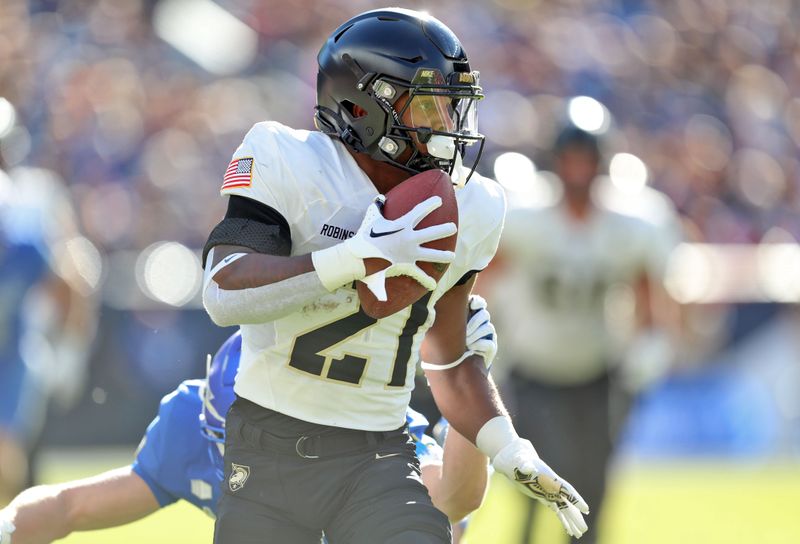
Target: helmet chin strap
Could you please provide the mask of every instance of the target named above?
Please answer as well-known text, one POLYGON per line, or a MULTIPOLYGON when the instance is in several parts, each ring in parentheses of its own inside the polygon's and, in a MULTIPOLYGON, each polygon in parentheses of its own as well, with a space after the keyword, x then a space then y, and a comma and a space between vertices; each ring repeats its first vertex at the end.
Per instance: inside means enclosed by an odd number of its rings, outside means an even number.
POLYGON ((453 181, 457 188, 463 188, 466 184, 470 176, 465 176, 464 171, 461 153, 458 151, 456 151, 456 156, 453 164, 451 176, 451 180, 453 181))

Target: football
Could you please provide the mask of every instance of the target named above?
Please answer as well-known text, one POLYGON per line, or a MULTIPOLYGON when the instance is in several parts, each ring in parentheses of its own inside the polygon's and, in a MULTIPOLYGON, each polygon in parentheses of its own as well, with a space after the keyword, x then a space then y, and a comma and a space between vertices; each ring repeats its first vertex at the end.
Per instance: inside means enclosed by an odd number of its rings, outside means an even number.
MULTIPOLYGON (((448 174, 441 170, 429 170, 413 176, 390 190, 386 195, 386 201, 383 208, 383 215, 388 219, 396 219, 411 210, 417 204, 433 196, 439 196, 442 200, 442 206, 433 211, 420 222, 417 229, 450 222, 455 223, 458 227, 458 206, 452 182, 448 174)), ((369 316, 378 319, 389 316, 419 300, 426 292, 425 288, 415 280, 407 276, 398 276, 386 279, 387 301, 380 302, 363 282, 357 282, 357 289, 362 309, 369 316)), ((417 262, 421 269, 438 281, 445 273, 448 265, 439 263, 417 262)), ((448 237, 428 242, 423 246, 441 250, 455 251, 457 234, 448 237)), ((365 259, 365 265, 369 274, 389 266, 387 262, 381 259, 365 259)))

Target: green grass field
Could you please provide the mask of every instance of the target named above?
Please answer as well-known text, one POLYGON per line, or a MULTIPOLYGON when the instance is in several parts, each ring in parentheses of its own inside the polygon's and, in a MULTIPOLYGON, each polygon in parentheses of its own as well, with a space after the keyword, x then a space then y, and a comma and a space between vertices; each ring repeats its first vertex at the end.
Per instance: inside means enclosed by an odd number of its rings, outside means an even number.
MULTIPOLYGON (((608 504, 602 523, 602 544, 800 544, 800 464, 758 465, 722 462, 625 466, 615 472, 608 504)), ((169 507, 146 519, 122 528, 76 534, 59 542, 71 544, 182 544, 210 542, 213 522, 201 512, 183 502, 169 507)), ((470 544, 519 544, 525 500, 503 479, 495 476, 485 505, 475 515, 465 540, 470 544)), ((41 476, 50 483, 89 475, 126 463, 131 455, 87 451, 74 455, 46 455, 41 476)), ((561 544, 565 541, 555 517, 547 515, 529 539, 537 544, 561 544)))

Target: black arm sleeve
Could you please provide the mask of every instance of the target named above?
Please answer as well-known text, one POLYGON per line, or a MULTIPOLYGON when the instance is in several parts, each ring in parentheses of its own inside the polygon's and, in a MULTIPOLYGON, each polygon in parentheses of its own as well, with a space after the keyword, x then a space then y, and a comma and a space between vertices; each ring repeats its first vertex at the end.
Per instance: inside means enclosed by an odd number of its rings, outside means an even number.
POLYGON ((470 270, 470 271, 463 275, 455 284, 457 286, 463 285, 467 283, 472 277, 479 273, 479 271, 477 270, 470 270))
POLYGON ((203 250, 202 260, 204 268, 209 250, 217 245, 234 245, 243 246, 260 253, 283 256, 291 255, 291 235, 290 228, 286 220, 279 212, 263 203, 245 197, 233 195, 229 197, 228 208, 225 217, 211 232, 203 250))

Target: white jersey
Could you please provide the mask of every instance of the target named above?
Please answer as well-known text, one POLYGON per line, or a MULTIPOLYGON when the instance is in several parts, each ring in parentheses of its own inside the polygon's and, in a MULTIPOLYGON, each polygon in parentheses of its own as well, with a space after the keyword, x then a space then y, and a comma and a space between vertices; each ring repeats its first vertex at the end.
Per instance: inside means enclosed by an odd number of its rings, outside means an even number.
MULTIPOLYGON (((475 174, 465 188, 457 190, 459 229, 455 258, 433 293, 395 314, 376 321, 361 311, 356 290, 349 285, 312 302, 292 314, 272 322, 242 326, 242 357, 234 389, 238 395, 265 407, 305 421, 339 427, 377 431, 395 430, 404 423, 422 338, 433 322, 435 302, 469 271, 484 269, 495 253, 503 223, 505 201, 499 185, 475 174)), ((291 255, 302 255, 331 246, 353 235, 378 191, 341 143, 319 132, 294 130, 272 121, 254 125, 232 158, 245 160, 244 175, 222 187, 222 195, 239 195, 260 201, 281 213, 290 226, 292 244, 291 255)))
POLYGON ((488 295, 501 342, 499 358, 530 378, 553 384, 574 384, 589 381, 602 374, 620 358, 632 324, 631 285, 645 272, 656 282, 662 278, 670 252, 676 243, 675 231, 612 211, 604 204, 596 202, 588 219, 581 222, 570 217, 561 202, 545 207, 518 208, 509 212, 500 249, 507 272, 488 295))

